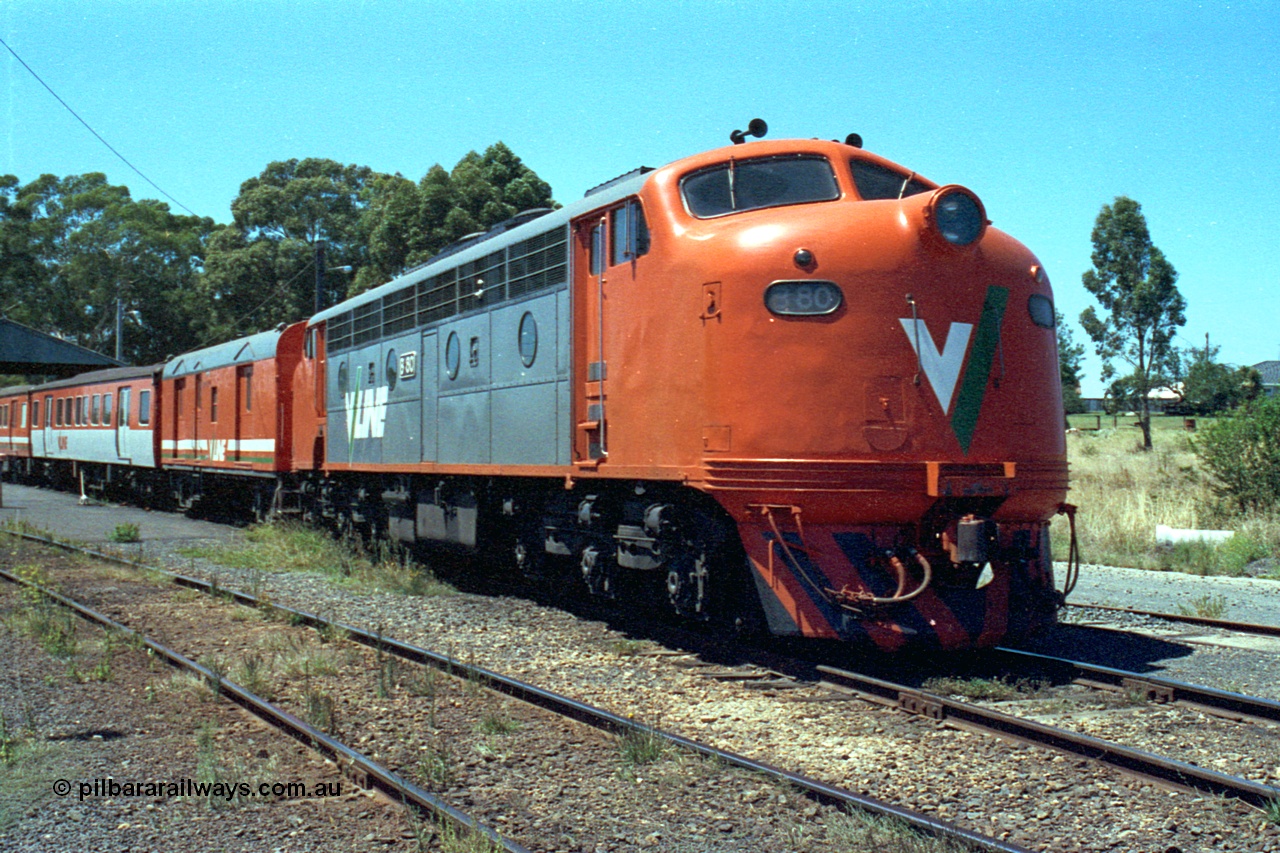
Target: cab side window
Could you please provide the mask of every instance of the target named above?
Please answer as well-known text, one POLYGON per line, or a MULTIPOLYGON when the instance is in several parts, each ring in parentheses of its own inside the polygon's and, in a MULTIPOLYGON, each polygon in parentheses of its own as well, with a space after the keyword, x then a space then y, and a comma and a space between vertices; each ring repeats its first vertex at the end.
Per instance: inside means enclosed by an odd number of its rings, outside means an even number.
POLYGON ((647 253, 649 249, 649 233, 643 211, 638 200, 632 199, 623 206, 610 212, 611 248, 611 265, 619 265, 633 260, 647 253))

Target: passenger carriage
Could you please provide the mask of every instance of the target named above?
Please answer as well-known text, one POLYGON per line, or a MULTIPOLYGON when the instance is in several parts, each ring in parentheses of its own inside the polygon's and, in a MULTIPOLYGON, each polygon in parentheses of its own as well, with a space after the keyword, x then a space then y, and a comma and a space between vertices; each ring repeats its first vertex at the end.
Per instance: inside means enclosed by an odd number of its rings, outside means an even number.
POLYGON ((293 372, 301 356, 305 324, 300 323, 180 355, 164 364, 159 383, 164 405, 160 426, 160 460, 168 475, 173 495, 179 506, 190 506, 202 499, 234 507, 247 505, 260 516, 270 511, 280 475, 292 467, 293 372))
POLYGON ((158 366, 110 368, 36 386, 31 389, 33 411, 39 410, 40 425, 33 424, 32 441, 36 456, 42 458, 48 478, 90 491, 117 492, 136 490, 145 498, 153 497, 159 484, 155 424, 159 404, 154 383, 158 366))
POLYGON ((0 390, 0 473, 14 479, 27 475, 32 453, 31 440, 31 422, 38 419, 38 407, 33 411, 30 406, 30 386, 16 386, 0 390))

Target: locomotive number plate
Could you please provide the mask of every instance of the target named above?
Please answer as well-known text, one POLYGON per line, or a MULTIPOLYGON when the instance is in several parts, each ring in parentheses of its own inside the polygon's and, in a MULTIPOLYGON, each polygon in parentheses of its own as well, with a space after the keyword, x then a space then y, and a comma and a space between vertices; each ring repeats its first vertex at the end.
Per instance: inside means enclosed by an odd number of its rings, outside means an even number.
POLYGON ((405 379, 416 377, 417 363, 417 351, 401 354, 398 359, 399 379, 405 379))

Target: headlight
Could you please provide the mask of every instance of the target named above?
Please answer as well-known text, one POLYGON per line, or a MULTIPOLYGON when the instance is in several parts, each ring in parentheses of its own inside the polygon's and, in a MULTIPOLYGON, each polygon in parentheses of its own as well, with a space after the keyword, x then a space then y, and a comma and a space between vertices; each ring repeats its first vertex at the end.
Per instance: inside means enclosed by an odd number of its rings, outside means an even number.
POLYGON ((1028 299, 1028 308, 1031 319, 1037 325, 1043 328, 1050 329, 1055 327, 1056 321, 1053 303, 1049 298, 1039 294, 1031 294, 1028 299))
POLYGON ((775 314, 786 316, 802 316, 830 314, 839 308, 843 301, 842 291, 834 282, 815 280, 813 281, 782 281, 773 283, 765 290, 765 304, 769 311, 775 314))
POLYGON ((956 246, 967 246, 977 241, 983 234, 986 224, 985 212, 981 203, 970 191, 958 186, 947 186, 937 191, 928 206, 927 214, 942 237, 949 243, 956 246))

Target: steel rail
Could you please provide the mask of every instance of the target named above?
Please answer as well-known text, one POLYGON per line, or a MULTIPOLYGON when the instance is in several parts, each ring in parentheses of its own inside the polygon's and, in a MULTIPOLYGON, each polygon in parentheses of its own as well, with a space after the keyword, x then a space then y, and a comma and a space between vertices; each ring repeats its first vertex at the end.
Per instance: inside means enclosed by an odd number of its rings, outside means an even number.
MULTIPOLYGON (((839 806, 902 821, 925 835, 958 840, 976 849, 996 853, 1032 853, 1027 848, 990 837, 920 813, 909 810, 675 734, 642 723, 486 669, 435 652, 304 611, 272 603, 266 604, 277 613, 287 615, 293 622, 319 629, 339 629, 359 643, 477 682, 493 690, 613 734, 631 732, 661 739, 676 747, 796 787, 823 804, 839 806)), ((27 533, 8 531, 13 535, 139 569, 163 573, 176 584, 201 591, 229 596, 237 603, 253 607, 261 606, 256 596, 221 588, 210 582, 144 564, 131 559, 27 533)))
POLYGON ((1212 715, 1243 722, 1280 723, 1280 702, 1155 676, 1091 664, 1052 656, 1001 647, 993 651, 1019 664, 1047 667, 1066 674, 1073 680, 1086 686, 1105 689, 1117 688, 1128 691, 1138 691, 1156 703, 1177 703, 1212 715))
POLYGON ((1202 792, 1239 799, 1258 808, 1265 808, 1280 798, 1280 788, 1267 785, 1033 721, 862 674, 821 665, 817 669, 823 677, 823 685, 840 692, 850 692, 862 698, 956 726, 1084 757, 1151 780, 1175 786, 1182 790, 1202 792))
POLYGON ((1257 623, 1248 623, 1184 614, 1176 614, 1097 604, 1075 603, 1069 602, 1068 606, 1079 609, 1090 609, 1192 624, 1235 632, 1280 637, 1280 625, 1269 625, 1257 623))
POLYGON ((401 776, 239 685, 218 675, 204 666, 89 607, 0 568, 0 579, 36 590, 43 596, 89 621, 126 635, 139 638, 146 648, 161 656, 170 664, 198 675, 218 692, 314 750, 329 757, 362 788, 375 787, 399 801, 413 804, 440 819, 446 820, 464 832, 480 832, 490 842, 511 853, 531 853, 528 849, 510 840, 401 776))

